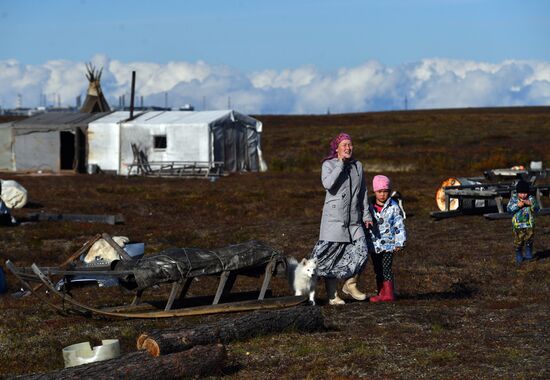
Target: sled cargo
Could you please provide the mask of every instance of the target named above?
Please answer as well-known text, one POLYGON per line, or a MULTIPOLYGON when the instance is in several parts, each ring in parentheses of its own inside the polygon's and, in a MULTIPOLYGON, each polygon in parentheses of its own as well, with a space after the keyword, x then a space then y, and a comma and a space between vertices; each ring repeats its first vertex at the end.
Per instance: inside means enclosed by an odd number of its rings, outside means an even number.
POLYGON ((95 237, 58 267, 41 267, 34 263, 29 267, 19 267, 9 260, 5 262, 7 267, 28 291, 58 311, 64 313, 77 313, 87 315, 97 314, 112 317, 137 318, 160 318, 279 308, 294 306, 306 302, 306 297, 289 296, 285 297, 265 298, 272 276, 286 270, 286 260, 281 254, 264 243, 257 241, 252 241, 211 250, 196 248, 170 248, 154 254, 135 259, 126 252, 107 235, 103 234, 95 237), (102 280, 112 279, 127 293, 131 294, 133 298, 126 303, 112 307, 102 307, 92 305, 73 294, 83 278, 102 280), (175 307, 180 302, 184 304, 192 299, 184 299, 193 281, 204 276, 213 276, 219 279, 216 291, 211 304, 191 307, 175 307), (228 296, 235 279, 241 275, 263 278, 257 299, 220 303, 221 298, 228 296), (118 252, 120 259, 107 263, 100 262, 89 264, 84 263, 82 258, 93 243, 102 238, 118 252), (148 301, 144 299, 145 293, 159 293, 164 284, 172 286, 166 301, 148 301))

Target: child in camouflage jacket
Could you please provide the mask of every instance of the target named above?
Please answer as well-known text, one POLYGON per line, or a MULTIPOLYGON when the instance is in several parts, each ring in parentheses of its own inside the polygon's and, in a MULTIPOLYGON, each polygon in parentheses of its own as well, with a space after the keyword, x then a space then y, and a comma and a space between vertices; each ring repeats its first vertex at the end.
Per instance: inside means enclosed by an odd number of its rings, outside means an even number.
POLYGON ((512 214, 512 224, 514 235, 515 257, 517 266, 524 261, 533 260, 533 247, 535 220, 535 215, 540 209, 536 198, 529 194, 530 190, 529 183, 520 179, 516 186, 516 192, 513 193, 507 206, 508 213, 512 214), (523 255, 523 248, 525 245, 525 258, 523 255))

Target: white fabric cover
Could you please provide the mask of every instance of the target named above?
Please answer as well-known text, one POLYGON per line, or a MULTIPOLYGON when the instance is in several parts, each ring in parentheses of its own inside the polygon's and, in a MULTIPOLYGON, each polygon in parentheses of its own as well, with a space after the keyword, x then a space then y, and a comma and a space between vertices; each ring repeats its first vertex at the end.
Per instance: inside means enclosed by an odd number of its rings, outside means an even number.
POLYGON ((0 196, 8 208, 12 209, 17 208, 21 208, 25 206, 27 202, 27 190, 21 185, 17 182, 12 180, 0 180, 1 190, 0 196))
MULTIPOLYGON (((119 260, 120 256, 112 246, 107 243, 104 239, 98 239, 90 248, 88 252, 84 258, 84 262, 88 264, 100 260, 109 263, 115 260, 119 260)), ((125 247, 125 244, 129 242, 129 238, 122 236, 114 236, 112 239, 121 247, 125 247)))

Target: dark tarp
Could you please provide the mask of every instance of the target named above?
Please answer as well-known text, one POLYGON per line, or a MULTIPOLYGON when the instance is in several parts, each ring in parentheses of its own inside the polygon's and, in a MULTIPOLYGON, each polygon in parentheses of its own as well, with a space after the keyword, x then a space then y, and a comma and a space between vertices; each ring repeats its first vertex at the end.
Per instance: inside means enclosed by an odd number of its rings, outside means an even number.
POLYGON ((154 255, 147 256, 137 261, 121 261, 117 262, 114 269, 118 271, 133 271, 133 275, 121 279, 121 283, 127 285, 136 285, 141 290, 162 283, 173 282, 192 277, 207 275, 219 274, 224 271, 245 270, 264 266, 274 258, 279 262, 283 262, 282 255, 264 243, 256 241, 247 242, 217 249, 210 250, 195 248, 171 248, 154 255))
POLYGON ((254 129, 249 127, 239 120, 224 119, 218 122, 211 127, 214 138, 214 160, 224 162, 224 170, 231 172, 244 171, 260 171, 258 152, 259 143, 258 132, 254 129))

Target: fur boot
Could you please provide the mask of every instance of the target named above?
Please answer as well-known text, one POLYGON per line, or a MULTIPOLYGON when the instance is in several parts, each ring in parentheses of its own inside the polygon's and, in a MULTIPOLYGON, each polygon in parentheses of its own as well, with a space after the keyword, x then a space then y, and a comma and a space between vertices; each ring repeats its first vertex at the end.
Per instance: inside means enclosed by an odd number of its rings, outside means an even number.
POLYGON ((357 287, 357 283, 358 281, 359 275, 350 278, 346 280, 342 288, 342 292, 350 296, 356 300, 362 301, 366 299, 366 294, 359 291, 357 287))
POLYGON ((341 305, 345 304, 345 301, 341 299, 338 295, 337 290, 337 279, 333 278, 326 278, 325 281, 326 289, 329 302, 330 305, 341 305))

